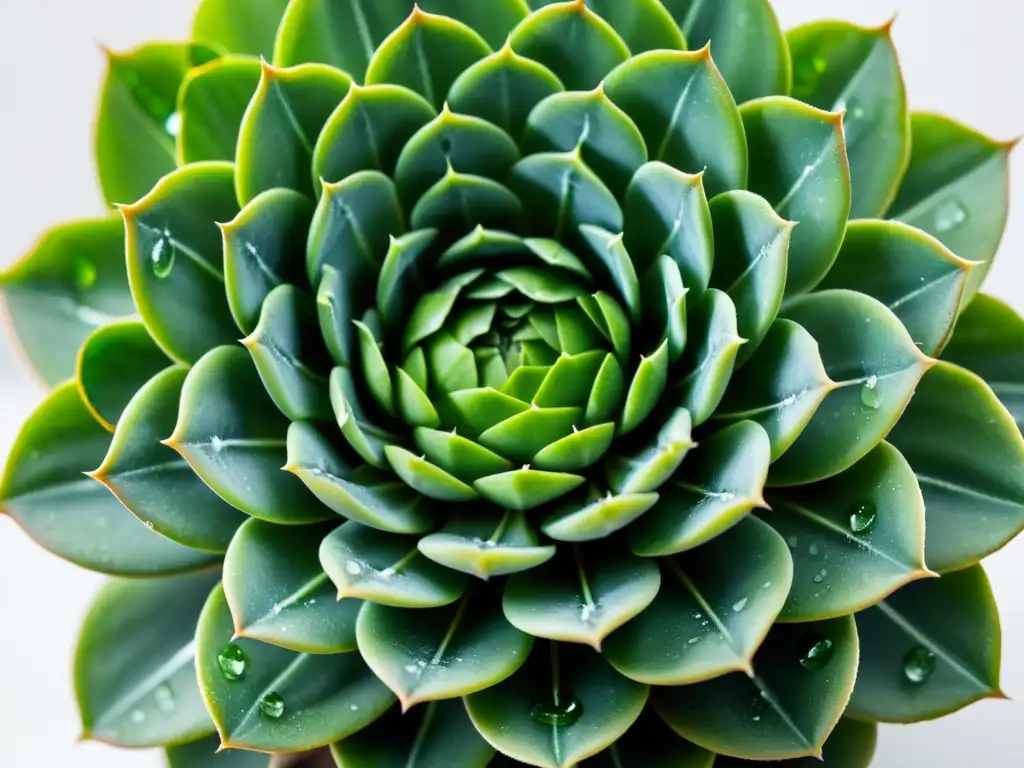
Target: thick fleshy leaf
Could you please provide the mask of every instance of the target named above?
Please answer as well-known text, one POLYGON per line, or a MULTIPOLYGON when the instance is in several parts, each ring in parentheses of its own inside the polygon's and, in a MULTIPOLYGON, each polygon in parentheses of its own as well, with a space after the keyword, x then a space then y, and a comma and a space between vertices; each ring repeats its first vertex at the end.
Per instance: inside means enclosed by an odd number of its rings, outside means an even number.
POLYGON ((645 708, 636 722, 625 734, 605 751, 580 764, 581 768, 708 768, 719 763, 714 754, 683 739, 673 732, 655 713, 652 708, 645 708))
POLYGON ((231 614, 222 587, 218 586, 212 593, 201 614, 196 634, 196 664, 200 689, 225 747, 259 750, 299 751, 324 746, 352 734, 373 722, 393 705, 394 697, 355 652, 324 655, 303 654, 248 639, 235 638, 231 614))
POLYGON ((931 575, 925 566, 925 505, 910 465, 897 450, 884 441, 851 468, 828 480, 767 495, 771 511, 760 513, 761 518, 773 526, 789 543, 794 564, 794 583, 780 621, 813 621, 855 613, 881 600, 909 582, 931 575))
POLYGON ((166 756, 169 768, 268 768, 268 756, 259 753, 241 750, 220 750, 220 741, 219 736, 213 735, 203 739, 167 749, 166 756))
POLYGON ((225 552, 237 528, 247 519, 246 515, 230 506, 210 490, 177 453, 160 442, 173 431, 177 421, 182 388, 188 371, 184 366, 176 366, 157 375, 134 395, 124 412, 103 463, 90 475, 105 485, 136 517, 161 535, 188 547, 218 553, 225 552))
POLYGON ((217 43, 232 52, 260 56, 269 59, 272 54, 276 32, 289 0, 202 0, 196 12, 192 28, 192 39, 217 43))
POLYGON ((486 768, 494 756, 494 750, 475 730, 460 700, 430 702, 408 714, 394 709, 367 728, 332 746, 332 753, 339 768, 382 768, 386 766, 403 766, 407 768, 486 768))
POLYGON ((372 670, 398 697, 403 712, 420 703, 464 696, 493 686, 506 679, 525 663, 534 639, 510 624, 502 614, 497 594, 494 590, 480 587, 464 595, 459 601, 448 606, 416 611, 366 602, 360 611, 357 626, 359 651, 372 670))
POLYGON ((691 549, 721 534, 738 523, 755 508, 765 506, 762 494, 770 460, 770 442, 764 429, 754 421, 743 421, 725 428, 705 439, 687 457, 673 479, 659 488, 660 501, 631 527, 631 542, 634 553, 646 557, 663 556, 691 549))
POLYGON ((101 590, 87 614, 75 653, 74 670, 75 688, 85 736, 124 747, 150 747, 187 743, 212 732, 213 727, 196 683, 194 629, 201 610, 218 578, 216 572, 149 580, 113 580, 101 590))
POLYGON ((256 57, 240 56, 227 56, 190 71, 183 81, 178 97, 178 112, 180 123, 176 146, 178 164, 217 160, 234 161, 241 123, 261 79, 260 61, 256 57))
POLYGON ((750 167, 749 190, 768 200, 780 216, 799 225, 791 234, 786 289, 787 297, 813 289, 829 271, 842 243, 851 206, 850 172, 842 123, 842 114, 825 112, 787 97, 777 95, 743 105, 741 112, 749 145, 750 167))
POLYGON ((903 412, 923 374, 934 363, 918 349, 898 318, 878 300, 853 291, 836 289, 803 296, 785 308, 781 314, 806 329, 817 342, 826 373, 834 384, 803 431, 785 454, 773 464, 770 480, 771 485, 798 485, 830 477, 853 465, 887 435, 903 412))
POLYGON ((107 202, 113 205, 132 203, 146 195, 161 178, 176 168, 175 140, 181 125, 177 107, 179 88, 188 70, 216 59, 218 54, 208 46, 198 43, 160 43, 147 44, 126 52, 105 51, 107 58, 107 74, 101 91, 94 137, 97 168, 101 190, 107 202))
POLYGON ((281 469, 286 464, 286 438, 288 422, 273 405, 248 354, 239 347, 220 347, 207 354, 191 369, 184 383, 177 425, 166 443, 180 454, 204 482, 229 504, 255 517, 282 524, 303 524, 328 519, 332 513, 316 502, 299 480, 281 469))
POLYGON ((450 503, 471 501, 479 497, 473 488, 438 466, 397 445, 389 445, 384 450, 391 469, 413 489, 431 498, 450 503))
POLYGON ((658 500, 658 493, 602 494, 597 486, 589 486, 580 493, 566 497, 543 522, 542 529, 550 538, 561 541, 581 542, 602 539, 627 526, 653 506, 658 500))
POLYGON ((45 549, 82 567, 114 575, 129 576, 149 576, 193 570, 215 564, 218 558, 209 553, 187 548, 158 535, 134 516, 100 483, 83 475, 102 464, 112 438, 94 419, 82 401, 73 381, 55 389, 27 420, 12 447, 0 487, 0 508, 45 549))
POLYGON ((134 395, 151 377, 172 363, 150 337, 144 325, 136 320, 124 320, 110 323, 94 331, 85 341, 79 353, 76 377, 85 404, 101 424, 112 432, 128 403, 134 395))
POLYGON ((355 624, 361 601, 355 600, 336 601, 336 590, 319 562, 319 552, 322 540, 332 531, 333 525, 283 527, 252 519, 240 529, 231 544, 224 562, 224 591, 233 619, 236 635, 307 653, 340 653, 356 650, 355 624))
POLYGON ((659 49, 682 50, 686 48, 686 42, 677 25, 660 0, 634 0, 629 3, 623 3, 616 0, 587 0, 587 5, 609 23, 623 39, 633 54, 659 49))
POLYGON ((516 759, 541 768, 568 768, 608 747, 627 731, 641 713, 648 696, 648 687, 623 678, 596 652, 590 649, 561 646, 552 642, 537 644, 527 664, 507 681, 465 698, 466 709, 479 733, 499 751, 516 759))
POLYGON ((247 109, 241 124, 236 157, 237 168, 236 187, 239 203, 244 205, 265 191, 281 187, 293 189, 310 197, 314 195, 317 176, 310 173, 315 147, 326 122, 353 85, 348 74, 321 64, 304 64, 289 68, 275 68, 264 61, 259 85, 247 109), (274 157, 274 162, 267 162, 267 157, 274 157))
POLYGON ((612 490, 621 494, 646 493, 657 491, 675 472, 695 443, 691 438, 692 420, 688 411, 683 408, 677 408, 664 418, 664 422, 648 443, 636 445, 632 450, 613 453, 605 463, 605 475, 612 490))
POLYGON ((1019 470, 1024 462, 1024 440, 1012 417, 981 378, 950 363, 941 362, 925 375, 908 407, 889 438, 910 462, 922 491, 927 512, 927 529, 925 559, 931 569, 943 573, 972 565, 1006 545, 1024 529, 1024 478, 1019 470), (936 425, 942 425, 942 438, 937 440, 936 425))
POLYGON ((1020 428, 1024 423, 1024 321, 1011 306, 990 296, 979 294, 965 309, 957 322, 954 335, 941 356, 946 360, 972 371, 982 377, 1013 417, 1020 428))
POLYGON ((234 193, 234 165, 222 162, 207 162, 188 165, 163 177, 146 197, 120 209, 125 221, 128 278, 135 305, 151 336, 174 360, 193 364, 208 351, 221 344, 233 343, 238 337, 225 295, 222 238, 216 223, 231 221, 239 212, 234 193))
MULTIPOLYGON (((805 757, 777 763, 780 768, 870 768, 876 749, 878 738, 878 726, 874 723, 861 722, 844 716, 839 722, 826 741, 822 749, 821 757, 805 757)), ((756 761, 747 761, 723 756, 719 756, 715 761, 715 768, 753 768, 764 764, 756 761)))
POLYGON ((579 475, 561 472, 552 472, 530 469, 528 465, 521 469, 509 471, 478 479, 473 483, 473 487, 482 496, 493 503, 505 508, 520 511, 533 509, 556 499, 570 492, 584 483, 586 479, 579 475))
POLYGON ((801 326, 789 320, 777 319, 772 325, 758 349, 750 358, 744 370, 757 371, 757 376, 737 375, 731 379, 725 395, 712 417, 716 421, 734 422, 741 420, 756 421, 767 431, 771 444, 771 458, 774 463, 799 436, 834 385, 827 375, 820 355, 817 341, 801 326))
POLYGON ((383 469, 387 467, 385 450, 388 445, 399 441, 397 437, 374 425, 368 418, 362 406, 358 390, 348 368, 338 367, 332 371, 330 379, 330 397, 336 419, 347 442, 368 464, 383 469))
POLYGON ((862 652, 858 679, 848 711, 855 718, 885 722, 910 723, 944 716, 984 698, 1005 698, 999 688, 1001 633, 996 604, 986 575, 979 565, 935 579, 913 583, 856 617, 862 652))
POLYGON ((771 3, 767 0, 718 0, 709 3, 704 0, 661 0, 679 24, 690 47, 696 50, 712 42, 715 61, 737 102, 742 103, 755 98, 789 92, 792 78, 792 69, 788 47, 771 3), (757 66, 752 66, 749 56, 752 51, 757 51, 757 66))
POLYGON ((746 186, 748 165, 746 139, 742 121, 732 95, 711 59, 709 46, 697 51, 658 50, 635 56, 612 71, 605 80, 604 87, 609 97, 632 117, 644 138, 652 161, 659 161, 686 173, 703 173, 703 182, 711 195, 746 186))
POLYGON ((517 230, 521 227, 523 208, 518 198, 504 185, 485 177, 459 173, 450 166, 448 172, 422 196, 410 214, 410 225, 416 229, 436 228, 447 233, 459 232, 475 224, 497 229, 517 230))
POLYGON ((997 142, 943 116, 925 113, 911 115, 911 154, 910 163, 896 198, 887 215, 932 234, 962 259, 984 263, 971 271, 961 305, 965 307, 979 289, 990 268, 1003 234, 1009 210, 1009 155, 1017 142, 997 142))
POLYGON ((823 622, 774 626, 755 656, 751 675, 739 672, 692 686, 658 689, 652 700, 657 711, 673 730, 697 744, 726 756, 760 760, 777 760, 800 757, 820 757, 823 744, 839 720, 852 691, 858 668, 858 638, 853 616, 823 622))
POLYGON ((972 264, 958 257, 930 235, 897 221, 862 220, 850 223, 837 260, 820 286, 822 290, 841 288, 853 290, 874 297, 886 305, 900 320, 925 355, 937 356, 953 332, 963 293, 972 271, 972 264))
POLYGON ((618 298, 634 322, 640 322, 640 288, 635 267, 624 244, 624 237, 622 233, 616 234, 600 227, 585 223, 579 226, 579 231, 588 247, 591 255, 591 261, 609 277, 618 294, 618 298))
POLYGON ((419 551, 431 560, 452 570, 470 574, 484 580, 530 569, 542 564, 555 556, 556 547, 552 545, 541 546, 535 532, 522 512, 486 513, 482 510, 466 515, 455 517, 439 531, 421 539, 418 545, 419 551))
POLYGON ((653 562, 613 549, 582 549, 576 545, 571 552, 563 551, 561 556, 541 566, 509 578, 502 601, 505 616, 513 625, 533 636, 563 642, 588 644, 599 651, 606 637, 628 621, 645 610, 658 593, 662 575, 653 562))
POLYGON ((751 660, 784 605, 793 577, 793 565, 784 540, 766 524, 752 516, 696 550, 663 561, 661 588, 650 607, 607 639, 604 653, 611 664, 629 678, 654 685, 688 685, 736 671, 745 672, 751 670, 751 660), (735 556, 742 551, 745 565, 737 569, 735 556))
POLYGON ((829 112, 845 112, 843 121, 853 189, 851 218, 864 219, 882 216, 894 198, 910 158, 910 126, 905 85, 891 35, 891 22, 874 29, 837 21, 808 24, 789 31, 786 36, 793 62, 793 98, 829 112))
POLYGON ((701 425, 711 417, 724 395, 733 374, 738 353, 746 341, 739 334, 737 308, 729 294, 717 289, 709 289, 692 306, 687 333, 692 342, 686 347, 682 369, 690 373, 675 387, 679 403, 690 411, 694 425, 701 425))
POLYGON ((0 287, 10 321, 10 328, 27 360, 46 384, 53 386, 74 376, 78 352, 82 343, 93 330, 117 318, 133 314, 135 310, 124 266, 124 228, 119 216, 105 219, 75 221, 62 224, 46 232, 27 255, 9 269, 0 272, 0 287))

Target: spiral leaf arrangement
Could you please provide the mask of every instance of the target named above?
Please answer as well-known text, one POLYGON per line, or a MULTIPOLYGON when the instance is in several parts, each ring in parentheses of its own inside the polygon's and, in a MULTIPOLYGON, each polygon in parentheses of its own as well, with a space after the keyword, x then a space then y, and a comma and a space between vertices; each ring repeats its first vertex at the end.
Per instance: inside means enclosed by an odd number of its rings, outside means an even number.
POLYGON ((110 56, 96 131, 99 178, 111 215, 57 226, 1 280, 16 336, 52 392, 21 431, 0 487, 2 509, 55 555, 113 576, 84 623, 74 674, 86 736, 128 747, 166 746, 171 766, 266 766, 266 755, 329 748, 341 768, 738 766, 766 760, 862 768, 871 762, 878 723, 929 720, 999 693, 999 622, 981 561, 1024 527, 1024 320, 979 289, 993 259, 1007 214, 1008 143, 997 143, 940 115, 910 114, 889 29, 820 22, 783 34, 767 0, 423 0, 204 0, 189 43, 154 43, 110 56))

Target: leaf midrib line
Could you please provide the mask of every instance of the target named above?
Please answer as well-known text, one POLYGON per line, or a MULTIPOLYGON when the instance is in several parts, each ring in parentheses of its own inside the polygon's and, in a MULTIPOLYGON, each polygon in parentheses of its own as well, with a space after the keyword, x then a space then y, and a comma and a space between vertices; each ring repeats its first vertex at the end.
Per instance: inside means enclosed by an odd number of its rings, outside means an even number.
POLYGON ((120 717, 135 706, 159 686, 164 683, 187 664, 195 658, 195 643, 194 639, 179 650, 156 669, 117 698, 96 721, 97 728, 103 724, 120 717))

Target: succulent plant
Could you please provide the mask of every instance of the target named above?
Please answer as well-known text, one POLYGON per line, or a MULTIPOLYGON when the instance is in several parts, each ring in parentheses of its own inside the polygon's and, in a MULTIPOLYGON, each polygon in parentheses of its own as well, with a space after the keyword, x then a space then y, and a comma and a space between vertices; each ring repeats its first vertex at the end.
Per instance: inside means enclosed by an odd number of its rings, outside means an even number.
POLYGON ((52 392, 22 428, 0 486, 1 508, 55 555, 113 577, 89 611, 76 654, 75 683, 86 736, 126 747, 166 747, 171 767, 266 766, 270 755, 329 749, 340 767, 739 766, 755 760, 859 768, 871 763, 878 723, 927 721, 999 693, 1000 623, 981 562, 1024 528, 1024 319, 980 290, 1006 221, 1009 143, 995 142, 943 116, 910 113, 889 29, 821 22, 783 33, 767 0, 422 0, 204 0, 190 41, 152 43, 110 56, 96 130, 98 173, 109 214, 58 226, 0 280, 16 338, 52 392))

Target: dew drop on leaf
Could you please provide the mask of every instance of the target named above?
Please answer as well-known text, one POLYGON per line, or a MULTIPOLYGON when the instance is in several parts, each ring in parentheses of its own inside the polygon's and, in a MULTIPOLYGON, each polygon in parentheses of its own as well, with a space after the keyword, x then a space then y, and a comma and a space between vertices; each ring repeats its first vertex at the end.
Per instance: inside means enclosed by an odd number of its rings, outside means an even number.
POLYGON ((873 409, 878 409, 881 403, 879 394, 877 391, 878 377, 875 375, 871 375, 866 380, 861 389, 861 399, 863 404, 867 407, 873 409))
POLYGON ((158 707, 162 712, 167 713, 173 712, 176 707, 176 698, 170 686, 166 684, 162 684, 155 689, 154 696, 158 707))
POLYGON ((559 701, 545 701, 534 704, 531 710, 531 717, 537 722, 546 725, 566 727, 575 724, 583 713, 583 708, 579 699, 571 697, 559 697, 559 701))
POLYGON ((931 675, 934 671, 936 663, 936 658, 934 653, 923 646, 916 646, 906 653, 903 660, 903 675, 911 683, 917 685, 923 684, 931 675))
POLYGON ((734 603, 732 607, 733 611, 738 613, 744 610, 748 602, 748 598, 744 598, 734 603))
POLYGON ((799 540, 797 536, 790 536, 788 539, 788 544, 791 549, 795 549, 799 544, 799 540))
POLYGON ((870 501, 866 501, 855 505, 850 514, 849 521, 850 531, 856 534, 860 534, 867 533, 873 526, 877 518, 877 509, 874 503, 870 501))
POLYGON ((966 221, 968 214, 961 201, 956 198, 951 198, 938 207, 935 214, 935 225, 937 232, 941 234, 949 232, 957 228, 966 221))
POLYGON ((834 644, 830 639, 818 636, 811 638, 808 649, 800 659, 801 665, 806 669, 813 671, 817 671, 823 669, 830 661, 834 654, 834 644))
POLYGON ((285 711, 285 703, 283 697, 279 694, 275 692, 269 692, 260 699, 260 711, 266 717, 273 720, 277 720, 281 718, 285 711))
POLYGON ((181 118, 180 113, 174 111, 166 120, 164 124, 164 129, 167 134, 173 138, 177 138, 181 129, 181 118))
POLYGON ((131 714, 129 718, 132 723, 137 725, 142 723, 145 721, 146 717, 145 713, 141 710, 134 710, 131 714))
POLYGON ((165 279, 170 275, 173 269, 176 257, 176 249, 171 239, 169 231, 164 230, 153 245, 150 256, 153 273, 159 279, 165 279))
POLYGON ((234 644, 230 644, 219 652, 217 659, 219 667, 223 675, 227 680, 232 681, 239 680, 245 673, 248 661, 244 652, 240 647, 234 644))

